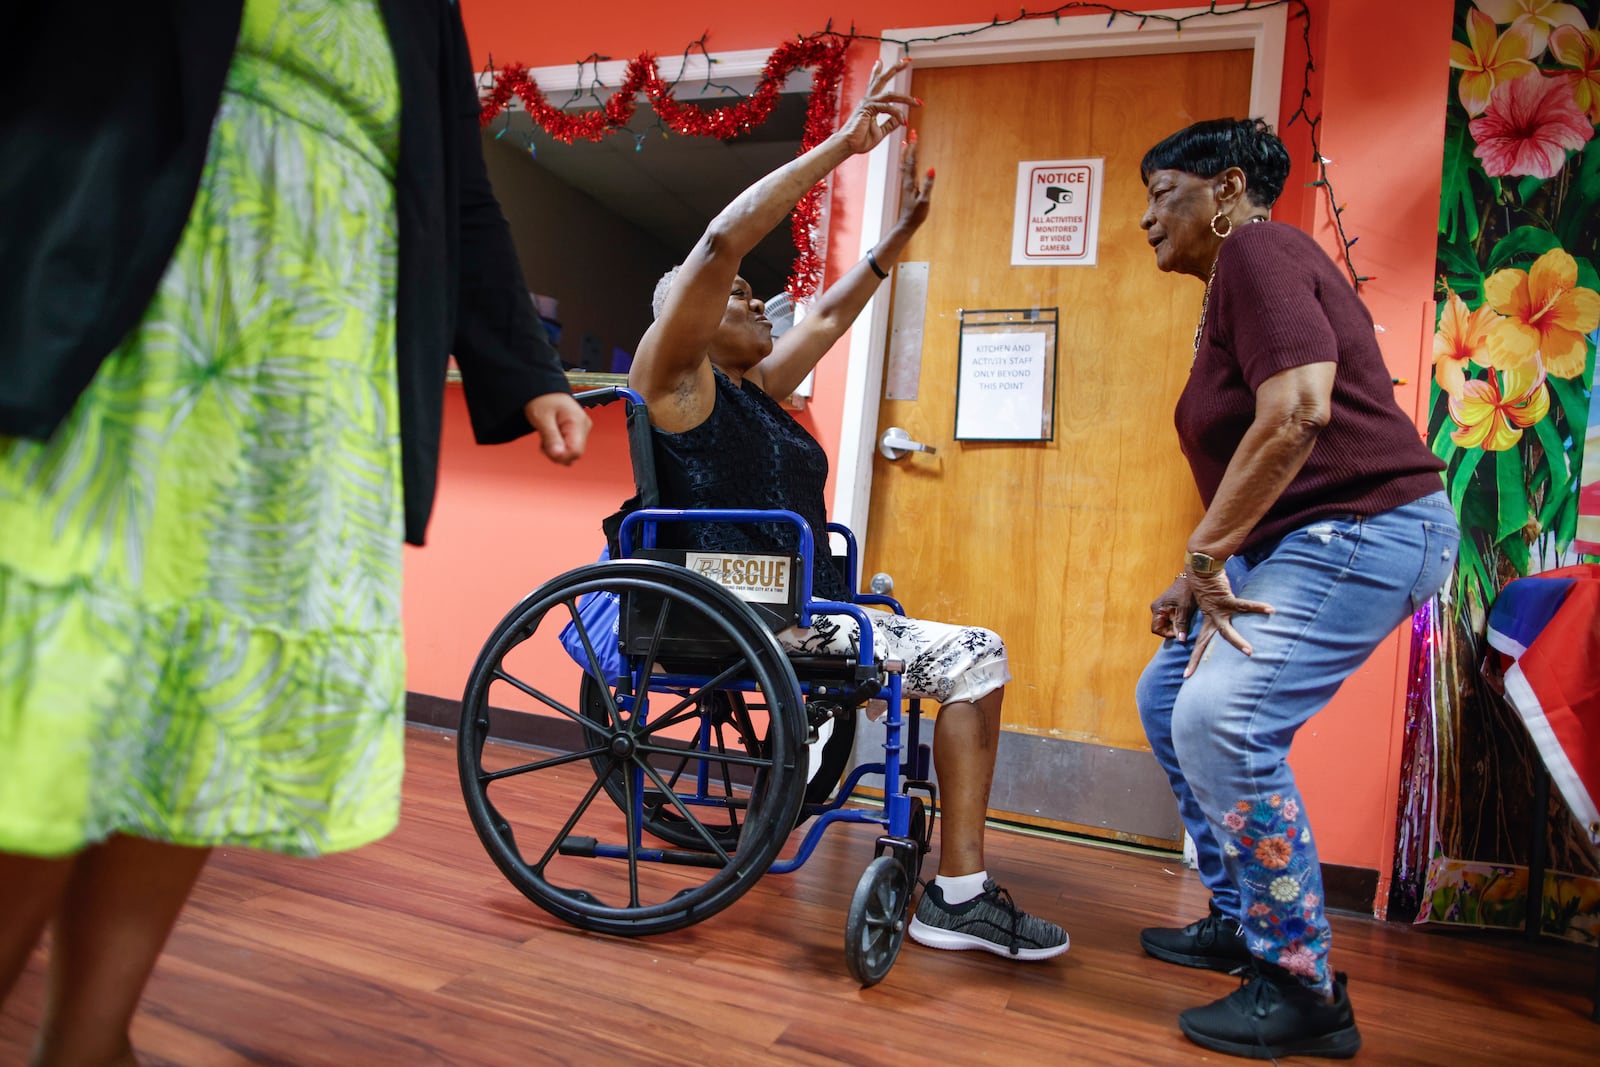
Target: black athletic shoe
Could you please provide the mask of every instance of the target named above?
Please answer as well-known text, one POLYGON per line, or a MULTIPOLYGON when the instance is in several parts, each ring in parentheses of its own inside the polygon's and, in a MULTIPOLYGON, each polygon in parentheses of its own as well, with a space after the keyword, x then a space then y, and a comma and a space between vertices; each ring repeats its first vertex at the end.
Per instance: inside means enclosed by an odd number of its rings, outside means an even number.
POLYGON ((1147 928, 1140 932, 1140 943, 1148 954, 1161 960, 1185 966, 1231 972, 1249 964, 1252 959, 1242 930, 1236 921, 1223 915, 1213 902, 1208 916, 1182 928, 1147 928))
POLYGON ((931 882, 927 884, 908 930, 909 936, 918 943, 930 947, 949 950, 980 949, 1013 959, 1040 960, 1055 957, 1067 951, 1069 944, 1068 934, 1058 925, 1028 914, 1015 906, 1008 892, 990 879, 979 896, 957 905, 947 904, 938 885, 931 882))
POLYGON ((1257 973, 1233 993, 1209 1005, 1181 1012, 1179 1022, 1183 1033, 1196 1044, 1215 1051, 1255 1059, 1273 1059, 1286 1056, 1352 1058, 1362 1045, 1346 989, 1346 976, 1340 972, 1335 978, 1333 1002, 1323 1001, 1321 994, 1288 977, 1257 973))

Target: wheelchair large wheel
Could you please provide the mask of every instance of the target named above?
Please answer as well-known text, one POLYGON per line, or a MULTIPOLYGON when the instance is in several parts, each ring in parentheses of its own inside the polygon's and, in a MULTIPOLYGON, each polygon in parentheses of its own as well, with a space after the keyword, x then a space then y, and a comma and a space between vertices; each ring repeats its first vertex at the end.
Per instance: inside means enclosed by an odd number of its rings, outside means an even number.
POLYGON ((519 603, 490 636, 467 683, 458 746, 459 770, 468 812, 486 849, 508 879, 540 907, 582 929, 632 936, 677 930, 718 912, 740 897, 770 866, 795 821, 805 783, 804 711, 793 670, 769 631, 746 605, 716 584, 681 567, 651 561, 625 560, 588 565, 552 580, 519 603), (625 605, 627 648, 620 668, 601 665, 619 639, 584 622, 578 605, 603 592, 617 595, 625 605), (580 683, 584 673, 560 643, 564 628, 594 677, 604 677, 598 712, 584 713, 580 683), (714 740, 735 707, 762 724, 747 728, 764 742, 754 747, 714 740), (546 752, 500 741, 526 735, 531 726, 564 728, 564 735, 536 741, 546 752), (609 783, 622 790, 620 804, 605 795, 609 783), (670 809, 672 837, 658 838, 670 809))
MULTIPOLYGON (((731 752, 745 756, 758 756, 765 751, 768 716, 753 715, 742 692, 718 692, 707 702, 707 744, 697 751, 686 751, 673 765, 662 767, 669 784, 675 784, 707 761, 704 753, 731 752)), ((829 801, 847 769, 854 745, 856 719, 852 710, 833 719, 828 737, 811 745, 816 769, 806 784, 795 826, 803 825, 810 816, 809 807, 829 801)), ((644 809, 645 831, 682 848, 703 849, 707 841, 698 827, 690 825, 662 793, 646 789, 644 809)), ((602 727, 608 722, 609 706, 604 686, 592 675, 585 673, 580 684, 580 708, 584 716, 602 727)), ((623 771, 607 753, 591 759, 597 775, 604 779, 603 789, 621 810, 627 803, 623 771)), ((706 822, 706 829, 725 847, 732 847, 740 830, 735 818, 720 822, 706 822)), ((722 763, 711 786, 732 797, 736 788, 734 769, 722 763)), ((737 815, 735 806, 728 815, 737 815)))
POLYGON ((911 883, 907 870, 898 858, 884 854, 873 860, 860 879, 851 903, 846 924, 846 963, 851 974, 864 987, 876 984, 887 974, 898 956, 907 929, 911 883))

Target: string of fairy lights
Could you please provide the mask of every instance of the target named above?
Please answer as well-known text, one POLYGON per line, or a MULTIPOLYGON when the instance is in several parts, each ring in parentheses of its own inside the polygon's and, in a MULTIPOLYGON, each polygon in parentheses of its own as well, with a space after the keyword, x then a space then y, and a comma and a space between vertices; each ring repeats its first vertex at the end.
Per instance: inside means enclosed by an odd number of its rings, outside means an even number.
MULTIPOLYGON (((898 38, 861 32, 852 24, 847 32, 836 30, 831 19, 824 28, 779 46, 771 55, 754 90, 749 95, 712 78, 717 59, 708 51, 706 34, 685 46, 676 78, 662 79, 654 57, 646 53, 628 62, 621 85, 614 89, 601 81, 600 65, 612 58, 594 52, 578 62, 577 85, 563 105, 551 105, 523 66, 494 69, 492 58, 485 72, 481 120, 486 128, 507 109, 513 97, 521 100, 535 122, 554 138, 570 143, 576 139, 596 140, 624 131, 635 137, 635 150, 642 150, 646 136, 628 128, 641 92, 650 101, 660 131, 725 139, 747 132, 765 120, 789 74, 798 69, 813 69, 813 102, 801 148, 804 152, 825 137, 836 117, 838 89, 846 50, 856 42, 888 44, 911 56, 917 47, 978 35, 1027 22, 1104 13, 1108 30, 1120 20, 1134 22, 1140 31, 1152 23, 1178 32, 1198 20, 1285 7, 1291 20, 1298 20, 1305 57, 1297 106, 1282 128, 1305 123, 1316 176, 1308 185, 1324 195, 1346 272, 1357 289, 1373 278, 1358 272, 1351 251, 1360 238, 1348 235, 1343 218, 1348 207, 1338 199, 1321 144, 1322 115, 1313 111, 1312 79, 1316 69, 1311 36, 1311 15, 1307 0, 1249 0, 1225 5, 1217 0, 1183 13, 1141 11, 1090 0, 1071 0, 1045 10, 1022 9, 1014 16, 933 35, 898 38), (704 61, 706 74, 699 92, 715 91, 736 102, 708 110, 677 102, 676 91, 696 55, 704 61), (598 105, 594 110, 574 114, 566 110, 588 98, 598 105)), ((798 296, 811 292, 820 277, 820 260, 809 243, 821 190, 813 190, 809 211, 798 209, 793 230, 801 256, 789 289, 798 296)), ((497 135, 507 133, 509 121, 497 135)))

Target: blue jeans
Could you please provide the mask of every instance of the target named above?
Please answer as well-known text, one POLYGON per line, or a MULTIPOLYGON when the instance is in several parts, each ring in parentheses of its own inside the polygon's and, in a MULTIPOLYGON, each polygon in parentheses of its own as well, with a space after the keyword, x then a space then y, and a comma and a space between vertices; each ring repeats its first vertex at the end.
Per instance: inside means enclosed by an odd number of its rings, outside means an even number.
POLYGON ((1287 758, 1294 735, 1391 632, 1439 589, 1453 567, 1460 534, 1449 501, 1443 491, 1375 516, 1324 518, 1291 532, 1274 545, 1229 559, 1226 573, 1237 596, 1272 604, 1276 613, 1235 615, 1232 624, 1255 650, 1248 657, 1216 634, 1192 677, 1182 677, 1202 620, 1197 611, 1186 644, 1166 639, 1139 679, 1136 696, 1147 737, 1171 782, 1183 821, 1196 846, 1201 876, 1219 910, 1241 922, 1252 955, 1287 969, 1309 985, 1330 992, 1332 977, 1327 965, 1330 932, 1324 912, 1321 871, 1310 825, 1287 758))

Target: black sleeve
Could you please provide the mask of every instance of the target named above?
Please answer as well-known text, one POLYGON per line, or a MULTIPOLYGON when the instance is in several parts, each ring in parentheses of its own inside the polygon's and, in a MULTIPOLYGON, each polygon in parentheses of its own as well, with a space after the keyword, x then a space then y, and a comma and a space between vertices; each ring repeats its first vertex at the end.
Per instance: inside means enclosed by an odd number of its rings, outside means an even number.
POLYGON ((453 83, 448 97, 450 112, 445 118, 459 171, 459 301, 452 351, 460 368, 474 434, 480 443, 501 443, 532 432, 522 410, 530 399, 552 392, 570 392, 568 380, 530 299, 506 220, 492 191, 482 154, 477 87, 458 6, 452 19, 453 38, 444 45, 450 50, 446 75, 453 83))

